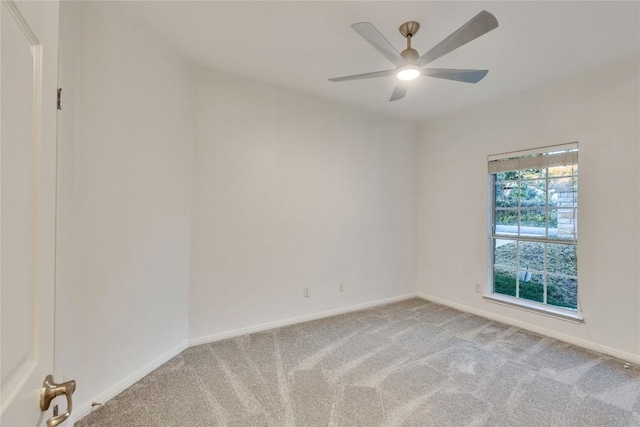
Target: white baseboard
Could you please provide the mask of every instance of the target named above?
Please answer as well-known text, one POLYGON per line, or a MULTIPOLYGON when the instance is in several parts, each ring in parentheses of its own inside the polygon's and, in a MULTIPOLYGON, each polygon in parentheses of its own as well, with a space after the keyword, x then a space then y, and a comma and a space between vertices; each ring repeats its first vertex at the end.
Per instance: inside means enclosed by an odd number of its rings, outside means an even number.
POLYGON ((543 335, 584 348, 609 355, 636 364, 640 364, 640 355, 599 344, 593 341, 583 339, 538 326, 529 323, 493 313, 448 300, 422 293, 417 293, 418 297, 426 300, 453 308, 462 311, 477 315, 488 319, 511 325, 543 335))
POLYGON ((251 326, 190 339, 189 346, 193 346, 213 342, 257 332, 268 330, 290 325, 333 316, 365 309, 409 299, 418 296, 415 292, 398 296, 349 306, 286 319, 251 326))
POLYGON ((252 326, 214 334, 185 341, 169 350, 133 373, 117 382, 109 388, 74 410, 66 425, 71 427, 78 421, 92 412, 91 402, 97 402, 103 403, 114 397, 166 362, 180 353, 188 347, 206 343, 218 341, 251 333, 263 331, 289 325, 351 312, 395 302, 416 297, 415 292, 403 295, 325 311, 252 326))
POLYGON ((113 385, 76 409, 67 422, 66 426, 73 426, 75 422, 90 414, 92 409, 91 402, 97 402, 104 403, 129 387, 151 372, 189 347, 290 325, 356 311, 417 297, 462 311, 470 313, 496 321, 518 327, 572 344, 619 358, 640 365, 640 355, 605 346, 592 341, 582 339, 500 315, 423 293, 410 293, 403 295, 349 306, 246 327, 190 339, 175 346, 136 371, 113 385))
POLYGON ((92 402, 104 403, 123 391, 157 368, 171 359, 183 351, 188 347, 187 340, 175 346, 128 376, 120 380, 109 388, 74 410, 66 425, 70 427, 74 425, 77 421, 90 414, 92 410, 92 402))

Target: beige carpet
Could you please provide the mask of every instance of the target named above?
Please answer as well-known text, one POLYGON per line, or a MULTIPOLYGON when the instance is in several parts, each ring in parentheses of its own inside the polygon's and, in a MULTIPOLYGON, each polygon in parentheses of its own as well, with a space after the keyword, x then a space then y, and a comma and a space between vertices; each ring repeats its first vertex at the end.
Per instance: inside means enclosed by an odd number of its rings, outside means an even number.
POLYGON ((617 426, 640 425, 640 370, 636 367, 625 369, 622 361, 415 298, 372 309, 253 334, 188 349, 80 421, 75 426, 363 426, 617 426))

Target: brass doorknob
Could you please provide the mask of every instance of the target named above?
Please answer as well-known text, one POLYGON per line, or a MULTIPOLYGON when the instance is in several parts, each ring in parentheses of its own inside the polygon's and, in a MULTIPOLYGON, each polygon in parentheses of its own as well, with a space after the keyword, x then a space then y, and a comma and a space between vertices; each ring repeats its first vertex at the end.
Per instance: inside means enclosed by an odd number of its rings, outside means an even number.
POLYGON ((51 401, 56 397, 61 395, 65 395, 67 400, 67 408, 65 413, 51 417, 47 421, 47 427, 53 427, 57 426, 66 420, 70 416, 72 409, 72 394, 74 393, 76 386, 76 382, 73 380, 58 384, 53 381, 52 375, 47 375, 44 379, 40 394, 40 408, 44 413, 50 406, 51 401))

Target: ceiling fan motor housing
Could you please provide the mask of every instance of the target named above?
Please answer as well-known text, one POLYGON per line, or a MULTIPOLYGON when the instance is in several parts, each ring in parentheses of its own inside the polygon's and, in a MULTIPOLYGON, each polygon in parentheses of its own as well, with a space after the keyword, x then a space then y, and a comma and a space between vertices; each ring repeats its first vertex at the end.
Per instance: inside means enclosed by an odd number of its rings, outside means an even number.
POLYGON ((418 59, 419 58, 419 54, 418 53, 415 49, 411 48, 406 49, 400 53, 403 58, 408 62, 412 62, 418 59))

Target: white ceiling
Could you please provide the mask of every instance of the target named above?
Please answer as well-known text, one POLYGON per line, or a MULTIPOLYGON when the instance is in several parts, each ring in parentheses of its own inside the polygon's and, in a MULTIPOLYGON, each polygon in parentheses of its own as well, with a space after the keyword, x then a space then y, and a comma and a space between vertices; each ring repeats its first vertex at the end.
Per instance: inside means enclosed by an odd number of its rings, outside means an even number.
POLYGON ((164 40, 185 59, 195 64, 352 105, 406 120, 423 120, 505 97, 617 61, 638 57, 640 53, 640 2, 587 1, 525 2, 444 1, 404 2, 312 2, 306 1, 284 2, 149 1, 118 3, 142 26, 164 40), (405 99, 391 103, 388 99, 395 83, 394 77, 335 83, 328 82, 327 78, 394 68, 387 60, 350 28, 351 23, 369 21, 400 51, 405 47, 405 40, 397 29, 406 20, 417 20, 422 26, 412 42, 421 55, 483 9, 497 16, 500 27, 430 64, 434 67, 490 69, 488 76, 476 85, 423 77, 413 82, 405 99))

